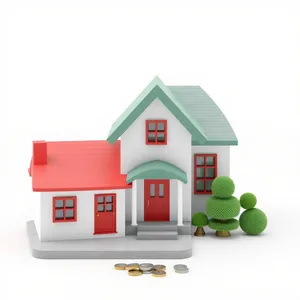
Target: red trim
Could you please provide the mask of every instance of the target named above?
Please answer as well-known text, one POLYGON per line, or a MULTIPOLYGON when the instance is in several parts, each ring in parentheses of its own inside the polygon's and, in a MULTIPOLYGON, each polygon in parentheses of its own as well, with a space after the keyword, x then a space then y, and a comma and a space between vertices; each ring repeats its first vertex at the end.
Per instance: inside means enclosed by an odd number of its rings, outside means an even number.
POLYGON ((145 131, 145 139, 146 145, 167 145, 167 120, 146 120, 145 131), (158 135, 160 134, 164 134, 164 141, 162 141, 162 142, 158 140, 158 135), (158 130, 158 125, 159 123, 163 123, 164 125, 164 130, 158 130), (154 141, 149 141, 148 136, 150 134, 154 134, 154 141), (149 125, 150 123, 154 124, 154 130, 149 130, 149 125))
POLYGON ((94 235, 101 234, 106 234, 117 233, 116 230, 116 194, 95 194, 94 197, 94 235), (97 198, 100 196, 104 197, 103 198, 103 203, 98 203, 97 198), (103 210, 102 212, 98 212, 98 205, 102 205, 103 206, 103 210), (112 205, 112 209, 108 211, 106 209, 106 205, 112 205), (111 202, 107 202, 107 197, 109 196, 113 197, 111 202), (101 228, 101 224, 104 228, 99 229, 99 225, 101 228))
POLYGON ((53 212, 52 210, 53 217, 53 221, 54 223, 65 222, 76 222, 77 220, 77 197, 75 196, 63 196, 59 197, 53 197, 53 212), (56 214, 56 211, 60 211, 58 210, 63 211, 63 219, 59 219, 59 220, 55 218, 56 214), (69 210, 73 210, 73 218, 71 219, 66 219, 66 211, 68 211, 69 210), (66 207, 66 201, 68 200, 73 200, 74 206, 71 208, 66 207), (56 207, 56 201, 57 201, 59 200, 63 201, 63 207, 59 208, 56 207))
POLYGON ((206 184, 208 180, 214 180, 217 176, 217 154, 195 154, 194 157, 194 194, 212 194, 212 191, 210 190, 206 190, 206 184), (202 191, 197 191, 197 180, 203 180, 204 184, 204 190, 202 191), (206 177, 206 170, 209 169, 214 169, 214 177, 206 177), (205 169, 204 170, 204 177, 198 177, 197 179, 197 168, 205 169), (207 157, 213 157, 214 159, 214 164, 212 165, 207 165, 206 162, 207 157), (201 165, 197 165, 197 157, 203 157, 204 159, 204 164, 200 166, 201 165))

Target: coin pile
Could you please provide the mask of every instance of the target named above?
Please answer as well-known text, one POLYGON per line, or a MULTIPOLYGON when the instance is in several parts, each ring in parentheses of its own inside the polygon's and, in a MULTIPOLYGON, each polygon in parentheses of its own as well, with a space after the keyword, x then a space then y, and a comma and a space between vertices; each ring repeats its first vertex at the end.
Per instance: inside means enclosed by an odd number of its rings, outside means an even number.
POLYGON ((117 270, 127 270, 129 276, 139 276, 145 274, 152 274, 152 276, 157 277, 165 277, 166 275, 166 266, 164 265, 154 265, 150 263, 144 263, 140 264, 136 263, 127 264, 121 263, 117 263, 119 264, 115 264, 114 268, 117 270))
POLYGON ((186 265, 182 264, 176 264, 178 265, 174 265, 174 269, 176 273, 183 274, 188 273, 189 271, 188 267, 186 265))

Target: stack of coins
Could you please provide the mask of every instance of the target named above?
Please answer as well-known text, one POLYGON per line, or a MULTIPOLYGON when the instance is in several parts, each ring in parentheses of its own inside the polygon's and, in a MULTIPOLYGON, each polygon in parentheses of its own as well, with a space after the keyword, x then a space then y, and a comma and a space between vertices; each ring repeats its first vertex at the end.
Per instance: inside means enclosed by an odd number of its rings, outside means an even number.
POLYGON ((144 273, 142 274, 152 274, 153 270, 153 266, 154 268, 153 264, 149 263, 143 263, 139 265, 140 270, 144 273))
POLYGON ((182 264, 177 264, 179 265, 174 265, 174 269, 176 273, 182 274, 190 272, 189 271, 189 270, 187 266, 182 264))
MULTIPOLYGON (((133 263, 127 264, 121 263, 117 263, 119 264, 115 264, 114 268, 117 270, 127 270, 129 276, 139 276, 145 274, 152 274, 152 276, 157 277, 164 277, 167 275, 166 270, 166 266, 164 265, 154 265, 151 263, 141 263, 143 264, 133 263)), ((187 266, 183 264, 178 264, 173 266, 176 273, 182 274, 190 272, 187 266)))

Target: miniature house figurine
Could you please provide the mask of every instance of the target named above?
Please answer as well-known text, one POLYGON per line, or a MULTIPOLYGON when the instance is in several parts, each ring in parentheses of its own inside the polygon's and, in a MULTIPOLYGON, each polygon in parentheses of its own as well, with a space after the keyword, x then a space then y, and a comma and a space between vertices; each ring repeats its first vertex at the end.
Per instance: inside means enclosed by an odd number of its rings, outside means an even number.
POLYGON ((106 140, 92 141, 60 142, 33 141, 33 153, 29 171, 34 192, 40 192, 40 217, 27 223, 27 230, 33 256, 43 258, 183 258, 191 255, 191 217, 193 213, 204 210, 206 199, 211 195, 211 185, 214 178, 220 175, 229 175, 230 146, 238 144, 235 134, 226 118, 210 97, 198 86, 167 86, 156 76, 121 116, 113 124, 106 140))

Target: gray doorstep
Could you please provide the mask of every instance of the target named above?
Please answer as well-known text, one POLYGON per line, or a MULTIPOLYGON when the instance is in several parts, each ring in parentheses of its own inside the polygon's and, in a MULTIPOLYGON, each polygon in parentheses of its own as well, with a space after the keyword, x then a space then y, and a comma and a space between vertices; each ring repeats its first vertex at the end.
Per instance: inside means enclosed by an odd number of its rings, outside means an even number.
POLYGON ((34 257, 44 259, 181 259, 191 257, 192 253, 192 239, 191 235, 180 235, 177 240, 137 240, 136 236, 128 236, 121 238, 108 238, 80 240, 61 241, 49 242, 41 242, 39 239, 34 221, 27 221, 27 233, 32 254, 34 257))

